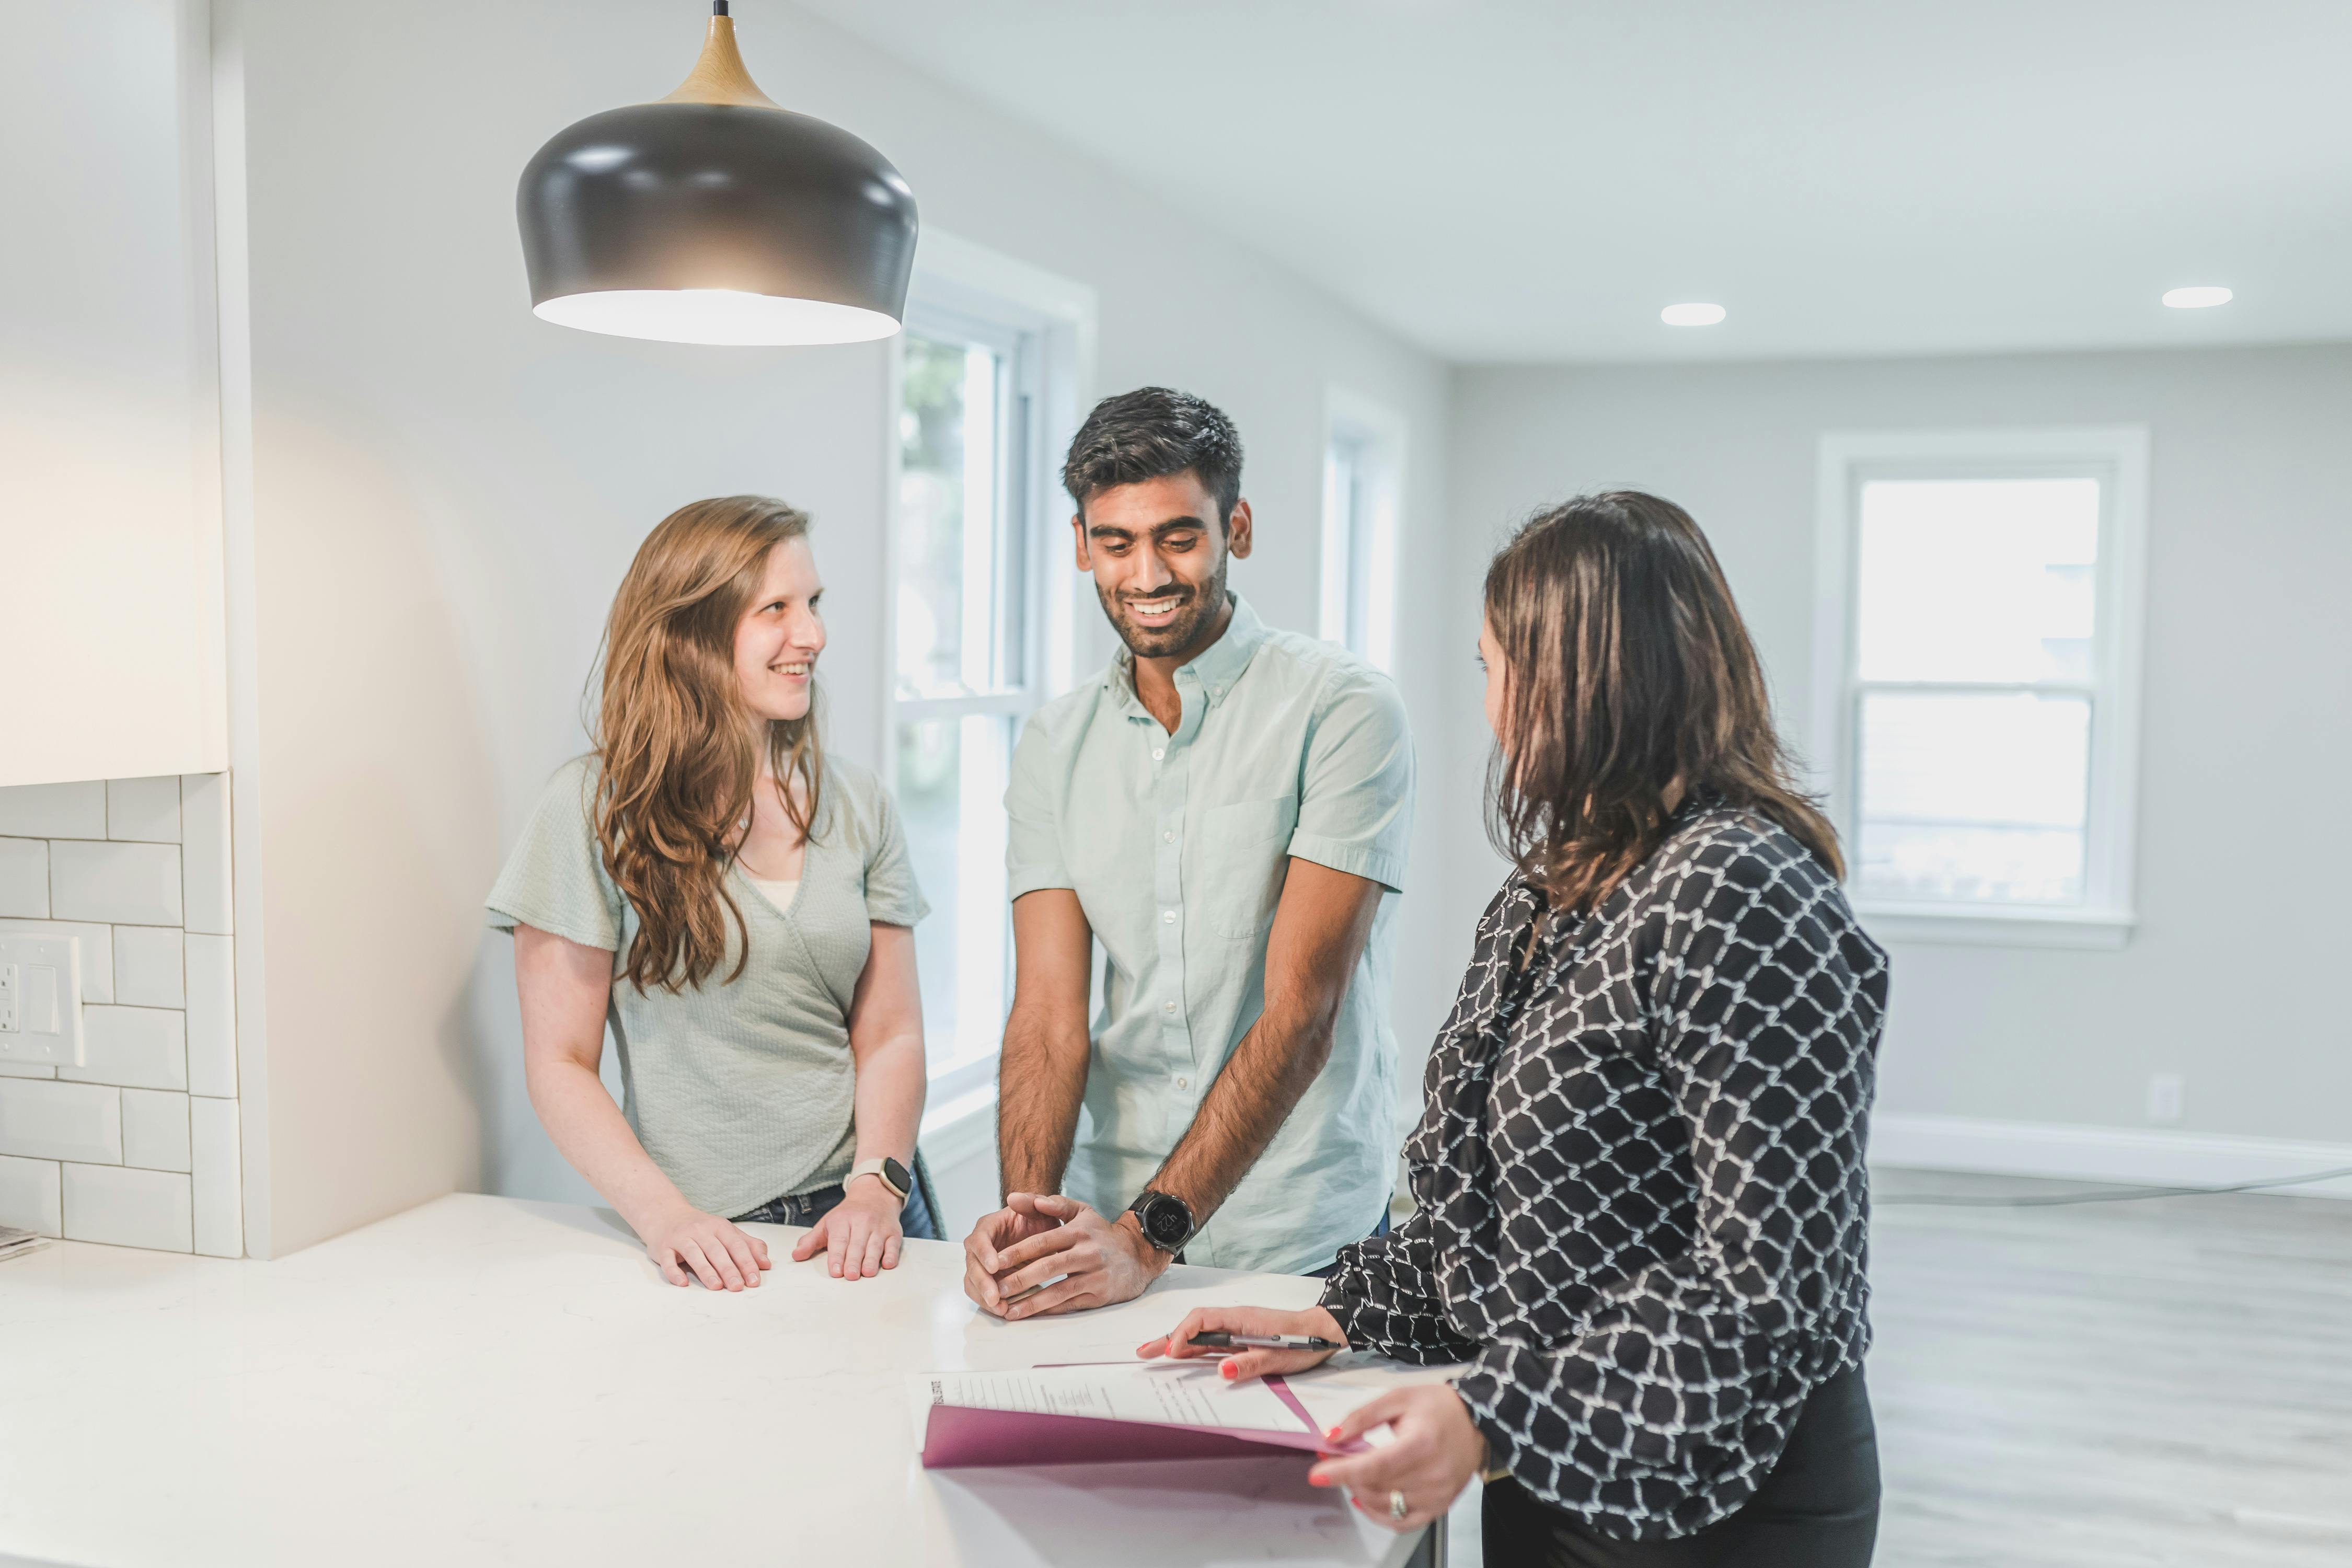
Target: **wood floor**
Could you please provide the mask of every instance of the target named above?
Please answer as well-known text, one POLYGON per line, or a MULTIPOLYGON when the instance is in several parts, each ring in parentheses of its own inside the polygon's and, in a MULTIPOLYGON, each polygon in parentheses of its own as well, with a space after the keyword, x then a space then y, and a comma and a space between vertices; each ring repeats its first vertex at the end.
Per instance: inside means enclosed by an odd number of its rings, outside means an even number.
MULTIPOLYGON (((2250 1194, 2026 1209, 1905 1206, 1909 1195, 2016 1195, 2081 1189, 2079 1184, 1879 1170, 1873 1256, 1876 1344, 1868 1367, 1885 1480, 1878 1568, 2344 1568, 2352 1563, 2352 1202, 2250 1194)), ((1455 1568, 1480 1563, 1473 1494, 1455 1513, 1450 1555, 1455 1568)))

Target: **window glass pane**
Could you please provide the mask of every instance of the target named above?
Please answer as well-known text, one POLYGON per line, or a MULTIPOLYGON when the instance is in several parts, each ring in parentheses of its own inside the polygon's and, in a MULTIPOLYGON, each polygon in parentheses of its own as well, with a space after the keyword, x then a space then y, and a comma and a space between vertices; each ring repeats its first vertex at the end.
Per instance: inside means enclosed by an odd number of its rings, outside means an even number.
POLYGON ((1323 574, 1321 619, 1325 637, 1360 655, 1364 652, 1366 613, 1365 578, 1369 562, 1365 531, 1366 494, 1363 446, 1350 437, 1335 436, 1327 447, 1323 574))
POLYGON ((2091 702, 2079 695, 1883 692, 1864 693, 1860 705, 1861 815, 1855 881, 1866 895, 1943 901, 2080 903, 2083 894, 2091 702))
POLYGON ((903 403, 900 418, 901 466, 897 603, 897 689, 901 697, 951 696, 999 689, 999 669, 1000 435, 1005 380, 1003 356, 984 345, 947 342, 908 333, 903 345, 903 403))
POLYGON ((1013 720, 984 715, 902 722, 898 726, 897 793, 911 856, 933 914, 915 929, 930 1076, 936 1079, 998 1050, 1005 1011, 1010 950, 1003 809, 1013 720))
POLYGON ((2101 483, 2094 478, 1868 481, 1860 489, 1858 672, 1864 680, 2010 682, 2091 679, 2101 483))

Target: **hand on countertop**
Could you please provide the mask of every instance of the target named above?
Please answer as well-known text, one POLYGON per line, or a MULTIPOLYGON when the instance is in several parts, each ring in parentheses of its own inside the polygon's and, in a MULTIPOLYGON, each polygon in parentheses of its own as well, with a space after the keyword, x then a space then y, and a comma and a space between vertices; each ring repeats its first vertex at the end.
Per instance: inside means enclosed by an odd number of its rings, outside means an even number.
POLYGON ((738 1291, 761 1284, 761 1272, 772 1267, 767 1246, 725 1219, 680 1204, 646 1225, 635 1226, 649 1257, 670 1283, 682 1288, 689 1283, 689 1274, 709 1289, 738 1291))
POLYGON ((840 1279, 869 1278, 898 1265, 903 1236, 901 1217, 903 1200, 893 1194, 878 1177, 869 1173, 851 1180, 840 1203, 825 1214, 793 1247, 793 1261, 806 1261, 821 1249, 825 1252, 829 1274, 840 1279))

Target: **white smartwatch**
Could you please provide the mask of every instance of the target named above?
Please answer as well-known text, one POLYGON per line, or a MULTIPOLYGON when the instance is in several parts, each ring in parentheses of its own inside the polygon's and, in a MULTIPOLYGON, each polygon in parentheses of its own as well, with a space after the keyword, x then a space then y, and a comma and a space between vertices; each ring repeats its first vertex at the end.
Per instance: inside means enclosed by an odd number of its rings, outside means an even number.
POLYGON ((893 1158, 887 1156, 861 1162, 855 1165, 844 1184, 845 1191, 848 1182, 868 1174, 876 1175, 894 1196, 902 1202, 908 1197, 912 1186, 912 1178, 905 1166, 893 1158))

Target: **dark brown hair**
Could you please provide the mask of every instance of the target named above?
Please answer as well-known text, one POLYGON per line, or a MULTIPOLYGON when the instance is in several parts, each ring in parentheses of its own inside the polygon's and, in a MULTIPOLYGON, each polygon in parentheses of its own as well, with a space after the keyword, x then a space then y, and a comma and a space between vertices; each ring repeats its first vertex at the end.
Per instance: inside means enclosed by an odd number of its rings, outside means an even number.
MULTIPOLYGON (((740 496, 693 502, 667 516, 643 542, 614 598, 606 628, 600 707, 593 733, 601 764, 593 823, 604 868, 640 919, 622 974, 638 989, 698 987, 727 957, 730 921, 743 932, 743 916, 725 887, 725 874, 753 799, 761 750, 742 698, 733 658, 737 627, 757 595, 771 551, 808 532, 808 516, 770 497, 740 496)), ((814 689, 809 712, 801 720, 766 723, 764 748, 790 820, 806 837, 816 811, 822 769, 814 689), (790 784, 796 773, 804 786, 797 799, 790 784)), ((740 975, 749 956, 746 940, 728 980, 740 975)))
POLYGON ((1244 450, 1235 426, 1220 409, 1195 395, 1164 387, 1148 386, 1098 401, 1072 440, 1063 470, 1064 486, 1082 512, 1087 500, 1100 490, 1191 471, 1215 500, 1221 524, 1229 524, 1240 490, 1244 450))
POLYGON ((1668 790, 1753 812, 1785 828, 1832 873, 1843 875, 1833 827, 1794 780, 1792 763, 1776 731, 1760 664, 1718 563, 1696 521, 1674 503, 1637 491, 1615 491, 1577 498, 1532 518, 1496 556, 1485 578, 1484 616, 1507 665, 1502 742, 1491 758, 1486 801, 1489 838, 1544 890, 1554 910, 1591 910, 1664 842, 1671 816, 1668 790))

